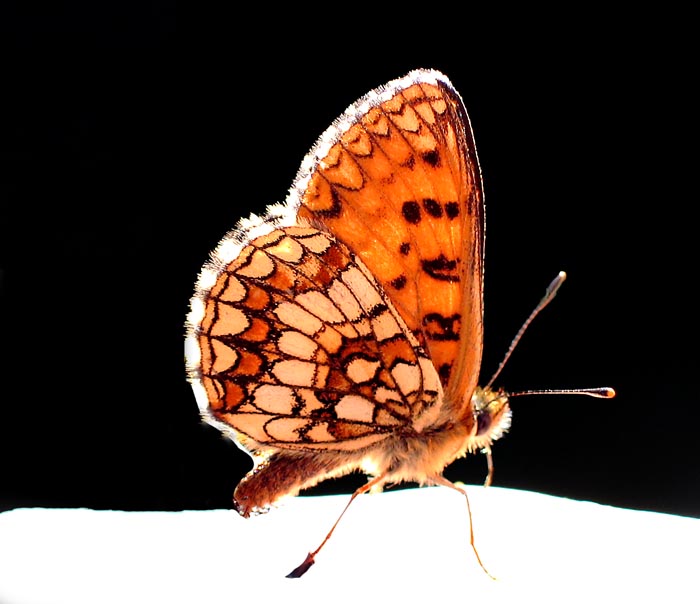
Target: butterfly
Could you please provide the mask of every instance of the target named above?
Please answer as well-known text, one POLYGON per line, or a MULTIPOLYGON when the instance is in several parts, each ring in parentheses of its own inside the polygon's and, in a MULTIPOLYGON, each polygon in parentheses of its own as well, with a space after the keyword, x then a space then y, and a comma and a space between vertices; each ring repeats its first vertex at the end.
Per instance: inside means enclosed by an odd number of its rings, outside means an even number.
MULTIPOLYGON (((442 476, 446 465, 471 452, 486 451, 509 428, 511 417, 508 395, 502 390, 478 386, 483 343, 484 199, 480 169, 469 118, 461 97, 444 73, 420 68, 371 91, 355 102, 322 134, 303 161, 284 203, 268 207, 265 215, 242 219, 221 241, 200 273, 188 316, 185 350, 188 376, 204 420, 231 437, 254 460, 254 467, 234 489, 234 506, 243 517, 264 511, 282 497, 296 494, 324 480, 362 470, 370 479, 351 496, 407 481, 465 491, 442 476)), ((288 576, 297 578, 306 572, 333 531, 335 524, 322 544, 288 576)))

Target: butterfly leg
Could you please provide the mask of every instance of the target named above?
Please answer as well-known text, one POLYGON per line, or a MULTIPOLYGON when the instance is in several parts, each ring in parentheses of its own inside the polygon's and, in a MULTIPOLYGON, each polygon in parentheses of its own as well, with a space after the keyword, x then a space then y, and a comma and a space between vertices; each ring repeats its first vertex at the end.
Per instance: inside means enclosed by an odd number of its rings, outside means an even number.
POLYGON ((385 474, 380 474, 356 490, 352 495, 349 501, 341 513, 320 545, 314 551, 309 553, 306 558, 302 563, 286 576, 288 578, 298 578, 304 575, 315 562, 315 557, 330 538, 341 519, 353 501, 357 496, 365 493, 380 484, 385 480, 385 474))
POLYGON ((465 490, 454 484, 442 476, 436 476, 430 481, 434 484, 448 487, 464 495, 467 505, 470 529, 470 544, 473 550, 477 560, 483 571, 492 579, 496 579, 485 567, 475 546, 473 526, 471 510, 468 496, 465 490))
POLYGON ((494 468, 492 452, 490 447, 487 447, 483 450, 487 457, 487 463, 488 473, 483 486, 487 487, 491 486, 493 480, 494 468))

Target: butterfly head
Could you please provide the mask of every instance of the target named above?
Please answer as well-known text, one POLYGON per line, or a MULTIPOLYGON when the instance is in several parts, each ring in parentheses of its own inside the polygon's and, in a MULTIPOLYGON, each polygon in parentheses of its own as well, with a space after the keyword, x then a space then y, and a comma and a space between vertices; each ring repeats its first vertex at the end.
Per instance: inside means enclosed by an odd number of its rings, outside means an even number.
POLYGON ((478 448, 486 447, 499 438, 509 429, 511 422, 511 412, 507 393, 502 390, 495 390, 488 388, 477 387, 472 397, 472 411, 474 420, 473 433, 478 448))

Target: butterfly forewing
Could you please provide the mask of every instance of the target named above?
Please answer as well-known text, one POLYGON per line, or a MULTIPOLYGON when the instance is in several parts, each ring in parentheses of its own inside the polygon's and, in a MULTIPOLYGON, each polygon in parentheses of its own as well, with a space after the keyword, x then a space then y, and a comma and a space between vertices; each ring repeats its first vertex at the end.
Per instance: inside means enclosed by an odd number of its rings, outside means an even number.
POLYGON ((469 399, 478 379, 482 334, 482 301, 483 205, 480 173, 469 122, 459 95, 443 77, 433 72, 419 72, 375 90, 350 107, 331 130, 332 136, 324 135, 311 155, 310 168, 300 170, 301 190, 297 187, 301 206, 297 214, 346 243, 364 262, 427 351, 448 393, 446 404, 460 406, 469 399))

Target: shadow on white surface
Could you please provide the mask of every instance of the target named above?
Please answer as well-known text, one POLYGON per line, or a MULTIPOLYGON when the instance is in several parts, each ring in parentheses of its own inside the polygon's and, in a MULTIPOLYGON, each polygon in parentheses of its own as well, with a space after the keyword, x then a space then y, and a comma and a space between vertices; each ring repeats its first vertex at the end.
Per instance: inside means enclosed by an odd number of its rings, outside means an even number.
POLYGON ((0 603, 5 604, 62 604, 163 603, 212 604, 242 602, 337 602, 412 601, 425 597, 493 604, 509 601, 569 602, 648 602, 655 601, 700 602, 695 578, 700 558, 700 519, 621 509, 509 489, 469 487, 477 548, 486 567, 498 578, 494 582, 481 570, 469 545, 469 526, 464 498, 449 489, 439 487, 398 491, 358 497, 305 577, 290 580, 284 576, 303 561, 308 551, 317 547, 347 502, 349 496, 297 497, 265 515, 245 520, 230 510, 171 512, 123 512, 76 509, 18 509, 0 514, 0 603))

